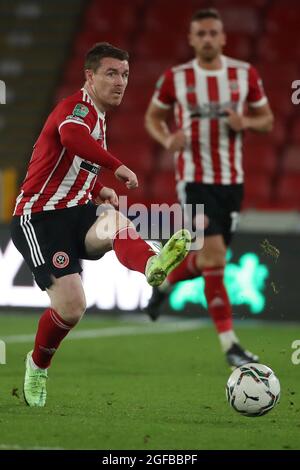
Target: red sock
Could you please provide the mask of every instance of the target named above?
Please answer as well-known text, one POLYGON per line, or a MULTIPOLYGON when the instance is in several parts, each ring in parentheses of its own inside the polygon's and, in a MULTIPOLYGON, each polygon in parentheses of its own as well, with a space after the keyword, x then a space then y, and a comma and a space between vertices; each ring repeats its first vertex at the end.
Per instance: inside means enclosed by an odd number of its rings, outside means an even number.
POLYGON ((147 262, 149 258, 156 254, 152 249, 138 234, 134 228, 130 227, 126 227, 126 228, 119 230, 115 235, 113 243, 113 248, 119 261, 126 267, 132 270, 140 272, 144 274, 147 262))
POLYGON ((205 268, 202 273, 205 281, 205 293, 209 312, 213 320, 218 333, 222 333, 229 330, 232 330, 232 309, 223 280, 224 274, 224 268, 220 267, 221 268, 205 268))
POLYGON ((69 332, 73 325, 69 325, 61 318, 57 312, 50 308, 47 308, 39 320, 38 328, 35 340, 35 345, 32 357, 33 360, 36 365, 41 368, 45 368, 49 367, 52 358, 62 340, 69 332))
POLYGON ((174 284, 178 282, 183 280, 192 279, 201 275, 201 271, 197 268, 196 263, 196 259, 197 251, 189 253, 189 254, 181 263, 178 267, 171 272, 167 278, 170 284, 174 284))

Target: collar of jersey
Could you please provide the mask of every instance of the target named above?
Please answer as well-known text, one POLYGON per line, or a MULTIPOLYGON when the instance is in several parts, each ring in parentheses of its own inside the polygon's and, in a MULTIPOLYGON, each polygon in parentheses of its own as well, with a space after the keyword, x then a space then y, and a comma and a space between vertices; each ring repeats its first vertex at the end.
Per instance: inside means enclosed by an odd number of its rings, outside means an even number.
POLYGON ((82 92, 84 90, 90 99, 92 104, 94 107, 97 113, 100 118, 100 119, 104 120, 105 118, 105 113, 101 112, 97 107, 93 100, 86 89, 83 86, 81 89, 82 92))
POLYGON ((215 70, 208 70, 201 67, 198 62, 196 58, 193 61, 193 65, 196 70, 202 74, 203 74, 206 76, 218 76, 224 73, 226 66, 226 59, 224 55, 221 55, 222 68, 215 70))

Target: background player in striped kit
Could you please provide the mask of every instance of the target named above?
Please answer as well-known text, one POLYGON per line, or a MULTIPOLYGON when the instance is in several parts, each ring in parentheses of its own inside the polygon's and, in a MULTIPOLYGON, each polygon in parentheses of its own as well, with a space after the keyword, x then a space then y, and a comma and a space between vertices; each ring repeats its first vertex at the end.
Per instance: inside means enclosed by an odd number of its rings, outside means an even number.
MULTIPOLYGON (((223 350, 231 367, 259 359, 242 348, 233 330, 231 307, 223 280, 224 270, 226 262, 226 248, 230 243, 240 209, 243 196, 242 133, 247 129, 258 132, 269 132, 272 128, 273 116, 263 89, 261 81, 255 68, 248 63, 229 58, 221 53, 226 42, 222 21, 217 10, 205 9, 195 13, 191 19, 189 35, 189 43, 194 49, 195 59, 167 70, 158 81, 154 95, 146 114, 146 127, 150 135, 164 147, 174 153, 178 197, 181 203, 204 204, 206 228, 203 249, 188 256, 183 264, 168 277, 168 285, 201 275, 205 278, 205 293, 209 311, 215 324, 223 350), (171 134, 167 123, 174 110, 177 130, 171 134), (246 114, 243 110, 247 104, 246 114)), ((158 307, 167 294, 162 289, 154 291, 147 310, 153 320, 159 316, 158 307)))

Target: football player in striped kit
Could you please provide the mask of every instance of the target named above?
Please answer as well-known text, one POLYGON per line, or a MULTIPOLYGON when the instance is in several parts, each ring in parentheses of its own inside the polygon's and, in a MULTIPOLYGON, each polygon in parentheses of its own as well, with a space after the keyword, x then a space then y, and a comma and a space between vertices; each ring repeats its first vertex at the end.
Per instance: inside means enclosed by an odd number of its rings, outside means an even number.
POLYGON ((190 244, 190 233, 184 229, 177 232, 158 254, 138 235, 132 223, 117 210, 118 198, 114 190, 103 186, 99 178, 101 166, 107 168, 131 190, 138 186, 137 176, 119 160, 107 151, 105 133, 105 112, 118 106, 121 102, 127 85, 129 72, 128 53, 107 43, 98 43, 87 53, 84 66, 86 80, 83 88, 60 102, 50 114, 35 145, 27 173, 17 200, 11 227, 13 241, 31 270, 37 283, 42 290, 46 290, 50 300, 50 307, 46 309, 39 320, 34 349, 27 354, 24 387, 24 399, 30 407, 43 407, 46 402, 46 388, 47 372, 52 359, 62 340, 80 320, 84 313, 86 304, 81 278, 81 259, 97 260, 112 248, 121 263, 129 269, 144 273, 149 285, 159 285, 171 270, 178 266, 187 254, 190 244), (93 204, 92 199, 100 205, 93 204))
POLYGON ((205 220, 204 245, 202 249, 196 252, 192 252, 159 289, 155 289, 146 310, 154 321, 159 316, 159 306, 167 295, 166 288, 180 281, 202 275, 205 281, 205 293, 209 311, 216 327, 222 348, 231 367, 236 367, 248 362, 258 361, 258 357, 242 348, 233 330, 232 317, 232 310, 223 280, 226 261, 226 251, 235 229, 243 197, 242 136, 246 129, 258 132, 269 132, 272 128, 273 116, 259 76, 255 68, 249 64, 223 55, 226 39, 221 18, 217 10, 205 9, 196 12, 191 19, 189 35, 189 43, 194 50, 195 56, 193 60, 169 69, 159 79, 145 118, 146 127, 150 135, 165 148, 174 154, 178 198, 182 204, 204 204, 205 220), (171 115, 175 115, 177 129, 174 133, 170 131, 167 124, 171 115))

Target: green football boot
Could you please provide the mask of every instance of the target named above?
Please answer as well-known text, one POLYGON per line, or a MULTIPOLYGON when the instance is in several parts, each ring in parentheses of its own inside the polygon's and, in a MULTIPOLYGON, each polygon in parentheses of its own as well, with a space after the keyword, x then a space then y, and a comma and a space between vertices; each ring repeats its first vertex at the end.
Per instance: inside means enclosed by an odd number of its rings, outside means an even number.
POLYGON ((182 229, 175 233, 163 247, 160 252, 149 259, 146 266, 145 275, 148 283, 152 286, 159 286, 166 279, 167 275, 179 265, 187 255, 189 251, 191 243, 191 235, 189 231, 185 229, 182 229))
POLYGON ((27 354, 26 361, 26 368, 23 391, 26 404, 31 407, 44 407, 46 402, 47 393, 46 389, 47 371, 46 369, 36 369, 31 367, 31 362, 32 350, 27 354))

